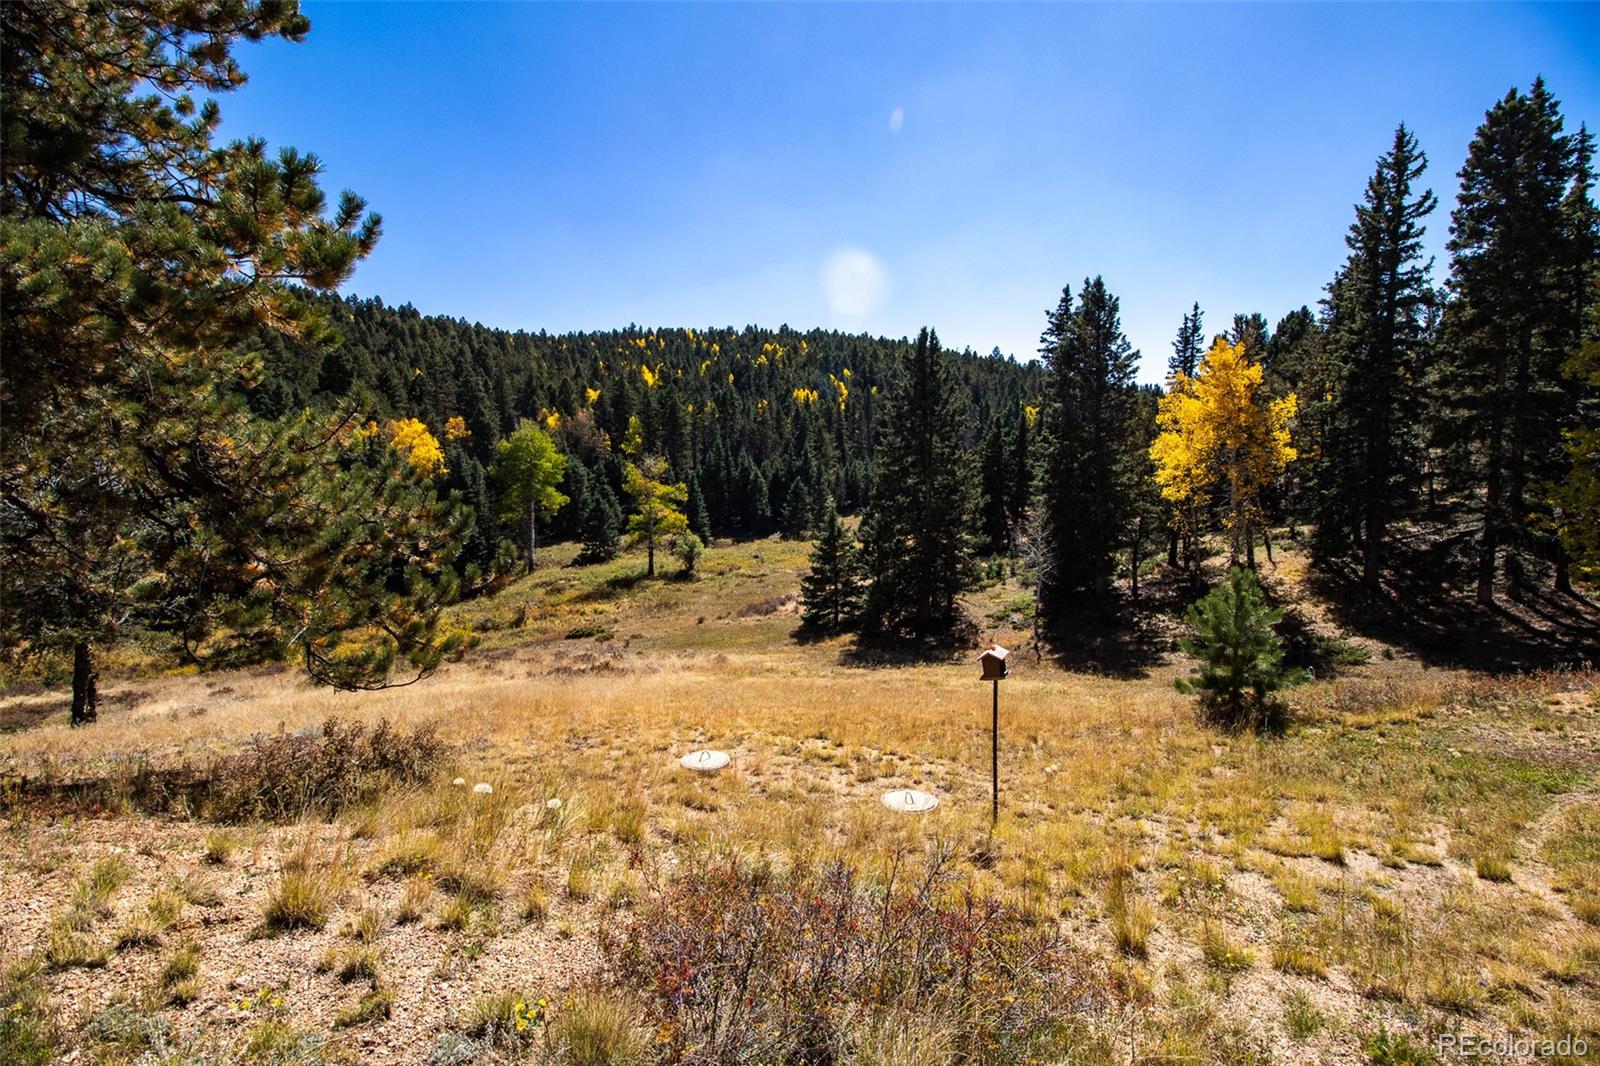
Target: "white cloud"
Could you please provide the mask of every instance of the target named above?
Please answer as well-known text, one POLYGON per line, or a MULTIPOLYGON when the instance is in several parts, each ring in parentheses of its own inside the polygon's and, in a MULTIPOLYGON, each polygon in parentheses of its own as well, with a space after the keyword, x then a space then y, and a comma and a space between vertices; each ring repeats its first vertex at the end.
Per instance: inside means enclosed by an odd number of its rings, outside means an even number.
POLYGON ((888 127, 890 132, 895 133, 899 132, 904 124, 905 112, 903 106, 895 106, 889 114, 888 127))
POLYGON ((821 284, 830 311, 840 319, 861 320, 880 305, 888 289, 888 275, 882 263, 869 252, 856 248, 841 248, 831 253, 823 262, 820 273, 821 284))

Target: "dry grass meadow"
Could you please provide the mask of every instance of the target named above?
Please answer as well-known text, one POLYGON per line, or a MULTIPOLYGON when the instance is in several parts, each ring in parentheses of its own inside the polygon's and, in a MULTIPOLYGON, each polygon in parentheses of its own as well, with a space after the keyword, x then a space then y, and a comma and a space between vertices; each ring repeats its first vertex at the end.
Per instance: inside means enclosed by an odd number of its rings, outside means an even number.
MULTIPOLYGON (((989 692, 969 654, 934 664, 862 662, 843 641, 795 642, 795 596, 807 545, 774 541, 713 549, 696 581, 637 582, 638 558, 576 569, 554 548, 534 576, 463 612, 483 638, 467 659, 414 686, 358 695, 314 690, 289 669, 186 676, 132 652, 107 676, 100 723, 71 731, 61 690, 15 688, 0 703, 4 830, 0 835, 0 903, 5 919, 0 1058, 94 1062, 709 1061, 770 1032, 769 1056, 847 1062, 1296 1063, 1425 1062, 1438 1034, 1600 1040, 1600 687, 1593 671, 1491 676, 1427 665, 1402 649, 1336 630, 1307 602, 1308 625, 1345 666, 1290 693, 1296 720, 1283 737, 1231 736, 1204 727, 1171 683, 1186 667, 1158 624, 1148 659, 1113 676, 1073 671, 1020 650, 1002 687, 1002 820, 988 826, 989 692), (314 734, 329 717, 406 731, 428 725, 448 747, 436 767, 285 816, 222 814, 169 785, 246 749, 251 734, 314 734), (705 967, 731 988, 717 1018, 669 1009, 676 965, 736 955, 748 922, 769 930, 786 964, 744 985, 738 967, 705 967), (878 802, 884 790, 906 785, 941 797, 932 814, 896 815, 878 802), (852 936, 865 946, 853 985, 815 962, 852 936), (732 766, 713 776, 682 770, 678 756, 704 746, 731 752, 732 766), (823 907, 835 859, 854 872, 858 907, 823 907), (940 874, 907 895, 933 855, 940 874), (785 878, 814 888, 779 897, 785 878)), ((1022 589, 1010 580, 971 596, 983 638, 1023 648, 1022 589)), ((1290 551, 1263 578, 1278 597, 1303 602, 1300 559, 1290 551)), ((279 784, 301 769, 260 762, 279 784)), ((1526 1043, 1505 1061, 1535 1061, 1526 1043)))

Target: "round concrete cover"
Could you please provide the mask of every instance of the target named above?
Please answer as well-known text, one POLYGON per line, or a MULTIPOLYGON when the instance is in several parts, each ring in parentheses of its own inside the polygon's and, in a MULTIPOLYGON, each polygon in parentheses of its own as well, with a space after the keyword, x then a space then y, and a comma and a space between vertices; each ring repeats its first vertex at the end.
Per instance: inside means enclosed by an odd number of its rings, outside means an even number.
POLYGON ((909 789, 899 789, 886 792, 882 799, 883 804, 891 810, 909 813, 920 813, 932 810, 938 805, 938 799, 930 793, 909 789))
POLYGON ((725 752, 714 750, 699 750, 689 753, 680 760, 683 766, 692 770, 704 772, 714 772, 728 765, 731 760, 730 756, 725 752))

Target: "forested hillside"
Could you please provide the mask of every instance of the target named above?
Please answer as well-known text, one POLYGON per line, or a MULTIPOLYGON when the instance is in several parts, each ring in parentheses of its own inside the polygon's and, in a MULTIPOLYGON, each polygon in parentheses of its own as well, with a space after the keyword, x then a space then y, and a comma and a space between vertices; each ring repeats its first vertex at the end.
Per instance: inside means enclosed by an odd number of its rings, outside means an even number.
MULTIPOLYGON (((841 511, 855 511, 868 500, 885 388, 910 342, 816 329, 627 329, 573 334, 511 332, 360 298, 327 299, 324 306, 344 341, 335 347, 297 345, 276 331, 262 340, 266 377, 248 396, 256 412, 274 418, 304 406, 352 404, 372 418, 419 418, 444 444, 446 485, 461 492, 484 522, 495 523, 497 445, 524 419, 535 419, 571 457, 559 490, 570 500, 553 514, 550 533, 578 538, 592 479, 601 479, 620 497, 625 459, 649 454, 666 458, 671 481, 688 479, 705 506, 708 536, 754 536, 779 531, 799 536, 814 527, 830 496, 841 511)), ((1026 420, 1037 415, 1043 367, 995 353, 984 357, 966 351, 954 359, 955 377, 965 401, 967 436, 958 443, 975 453, 990 428, 1026 450, 1026 420)), ((467 558, 487 565, 494 539, 479 530, 467 558)), ((1026 492, 1028 465, 1009 453, 1004 462, 1026 492)))

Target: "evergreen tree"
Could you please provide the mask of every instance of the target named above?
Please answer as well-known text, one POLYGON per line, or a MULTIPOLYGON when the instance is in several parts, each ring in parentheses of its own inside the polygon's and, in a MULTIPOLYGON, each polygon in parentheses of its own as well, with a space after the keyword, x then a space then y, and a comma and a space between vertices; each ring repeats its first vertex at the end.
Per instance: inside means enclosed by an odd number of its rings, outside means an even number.
POLYGON ((811 494, 803 478, 796 478, 790 482, 782 511, 782 529, 785 537, 794 538, 804 538, 810 527, 812 509, 811 494))
POLYGON ((440 609, 456 588, 452 565, 466 518, 380 434, 358 439, 356 409, 293 415, 286 399, 299 384, 280 380, 251 405, 274 332, 320 353, 334 337, 315 291, 336 289, 377 243, 381 221, 351 192, 329 210, 316 157, 285 149, 272 156, 259 139, 218 146, 219 97, 244 81, 230 50, 239 39, 302 39, 310 25, 293 3, 141 3, 0 4, 2 185, 0 203, 0 330, 7 348, 0 366, 0 546, 0 634, 6 647, 73 652, 73 722, 94 719, 95 652, 138 627, 175 633, 192 658, 297 653, 316 680, 351 688, 381 684, 401 659, 424 675, 461 642, 440 627, 440 609))
POLYGON ((1577 390, 1560 370, 1578 350, 1580 331, 1573 314, 1574 247, 1584 242, 1574 231, 1575 212, 1563 204, 1581 178, 1581 138, 1565 135, 1558 104, 1540 78, 1526 95, 1514 88, 1490 109, 1469 147, 1451 225, 1451 299, 1444 318, 1444 352, 1436 385, 1441 398, 1436 439, 1452 453, 1454 471, 1465 477, 1464 489, 1478 496, 1477 599, 1491 604, 1500 556, 1504 551, 1508 594, 1520 596, 1525 555, 1541 551, 1553 556, 1556 546, 1544 531, 1553 525, 1538 485, 1559 480, 1568 468, 1562 433, 1578 426, 1577 390))
POLYGON ((710 543, 712 537, 711 520, 699 476, 693 473, 689 476, 686 512, 690 530, 705 543, 710 543))
POLYGON ((615 557, 619 549, 622 521, 620 505, 604 474, 596 474, 590 478, 590 491, 585 495, 580 523, 580 534, 582 545, 577 561, 585 563, 606 561, 615 557))
POLYGON ((1199 694, 1203 710, 1212 721, 1231 728, 1267 728, 1281 724, 1282 708, 1272 695, 1294 679, 1294 674, 1282 669, 1283 649, 1273 627, 1282 619, 1282 612, 1266 606, 1252 571, 1234 566, 1226 582, 1189 607, 1185 615, 1194 635, 1180 639, 1182 649, 1197 660, 1198 671, 1191 679, 1177 681, 1180 691, 1199 694))
POLYGON ((1150 450, 1157 433, 1157 411, 1161 392, 1157 387, 1141 387, 1136 394, 1136 408, 1130 442, 1131 454, 1134 465, 1132 488, 1132 516, 1130 520, 1129 545, 1130 597, 1137 604, 1141 566, 1171 526, 1171 508, 1161 495, 1150 450))
POLYGON ((1428 306, 1433 296, 1422 251, 1423 221, 1437 204, 1431 190, 1412 191, 1426 166, 1426 158, 1403 123, 1396 130, 1391 148, 1379 160, 1346 239, 1350 254, 1330 292, 1326 353, 1338 370, 1324 417, 1326 436, 1316 457, 1315 484, 1316 549, 1324 556, 1345 550, 1360 539, 1364 582, 1372 591, 1378 588, 1388 527, 1396 514, 1403 512, 1417 477, 1416 457, 1422 443, 1409 435, 1421 417, 1419 402, 1428 306))
POLYGON ((873 495, 862 526, 863 562, 871 578, 863 613, 865 627, 872 632, 906 631, 923 638, 947 633, 957 622, 956 595, 975 577, 973 522, 977 494, 974 473, 963 446, 966 435, 965 407, 950 363, 932 330, 922 329, 884 405, 882 435, 878 443, 873 495))
POLYGON ((982 497, 981 526, 988 552, 997 554, 1009 551, 1011 546, 1010 525, 1010 511, 1015 484, 1010 467, 1011 459, 1004 430, 999 421, 994 421, 986 438, 981 459, 981 485, 982 497))
MULTIPOLYGON (((1600 299, 1592 299, 1587 308, 1587 329, 1580 354, 1568 364, 1568 370, 1578 387, 1586 392, 1588 410, 1586 424, 1567 434, 1567 448, 1572 467, 1554 494, 1558 531, 1573 574, 1581 584, 1592 589, 1600 589, 1600 299)), ((1590 281, 1600 297, 1600 276, 1590 281)))
POLYGON ((852 537, 839 518, 830 498, 825 505, 825 512, 811 555, 810 568, 801 583, 802 626, 818 632, 835 633, 847 630, 855 625, 861 606, 862 592, 857 551, 852 537))
POLYGON ((1084 599, 1101 600, 1107 594, 1115 566, 1114 553, 1126 536, 1126 523, 1131 516, 1135 483, 1133 440, 1135 402, 1134 379, 1138 358, 1120 329, 1119 303, 1098 277, 1086 282, 1074 309, 1069 288, 1048 321, 1040 349, 1050 374, 1044 416, 1040 488, 1058 558, 1042 597, 1047 620, 1059 618, 1084 599))
POLYGON ((1022 529, 1033 500, 1035 475, 1035 458, 1033 450, 1033 437, 1034 425, 1039 413, 1038 406, 1024 405, 1022 416, 1017 422, 1010 446, 1010 459, 1009 472, 1011 480, 1007 506, 1008 524, 1014 536, 1022 529))
POLYGON ((1180 374, 1193 378, 1206 347, 1203 331, 1202 313, 1196 301, 1191 312, 1184 314, 1178 333, 1173 343, 1173 353, 1168 362, 1168 379, 1180 374))

